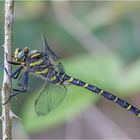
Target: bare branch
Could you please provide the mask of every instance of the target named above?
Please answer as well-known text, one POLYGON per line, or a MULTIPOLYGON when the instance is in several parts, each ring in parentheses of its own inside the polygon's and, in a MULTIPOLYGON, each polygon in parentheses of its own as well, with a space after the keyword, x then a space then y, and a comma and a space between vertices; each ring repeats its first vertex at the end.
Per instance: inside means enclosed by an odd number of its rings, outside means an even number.
POLYGON ((21 120, 21 118, 16 115, 11 111, 13 110, 10 110, 10 118, 12 119, 13 118, 17 118, 15 119, 21 120))
MULTIPOLYGON (((8 59, 11 60, 11 56, 12 40, 12 30, 13 18, 14 12, 13 14, 14 8, 14 0, 5 0, 5 21, 4 25, 5 33, 4 52, 4 67, 7 69, 8 73, 11 73, 11 65, 8 64, 6 58, 6 52, 8 55, 8 59)), ((11 110, 11 106, 10 102, 6 103, 8 104, 2 105, 2 117, 1 115, 2 123, 2 138, 3 140, 7 139, 11 139, 11 119, 10 114, 11 110)), ((6 102, 10 95, 11 91, 11 80, 8 76, 4 70, 3 84, 2 89, 2 103, 6 102)))

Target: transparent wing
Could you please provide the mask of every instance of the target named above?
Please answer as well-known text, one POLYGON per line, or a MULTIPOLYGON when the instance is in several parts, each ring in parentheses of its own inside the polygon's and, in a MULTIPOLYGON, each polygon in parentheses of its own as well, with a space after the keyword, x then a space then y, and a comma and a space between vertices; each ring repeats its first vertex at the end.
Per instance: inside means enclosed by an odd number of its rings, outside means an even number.
POLYGON ((45 38, 43 34, 42 35, 43 40, 45 51, 46 54, 47 52, 47 55, 52 56, 50 57, 54 60, 58 59, 58 55, 55 54, 54 51, 51 50, 48 44, 46 39, 45 38))
POLYGON ((39 115, 44 115, 49 113, 50 111, 48 104, 47 92, 46 94, 45 91, 47 91, 47 87, 43 89, 40 93, 35 102, 35 110, 38 116, 39 115))
POLYGON ((64 99, 66 95, 67 90, 65 86, 63 85, 55 85, 51 83, 48 90, 49 105, 50 110, 52 110, 56 108, 64 99))
POLYGON ((46 115, 52 110, 56 108, 64 99, 65 98, 67 89, 66 88, 64 85, 56 85, 52 83, 48 82, 46 85, 46 87, 42 90, 35 103, 35 110, 38 115, 46 115))

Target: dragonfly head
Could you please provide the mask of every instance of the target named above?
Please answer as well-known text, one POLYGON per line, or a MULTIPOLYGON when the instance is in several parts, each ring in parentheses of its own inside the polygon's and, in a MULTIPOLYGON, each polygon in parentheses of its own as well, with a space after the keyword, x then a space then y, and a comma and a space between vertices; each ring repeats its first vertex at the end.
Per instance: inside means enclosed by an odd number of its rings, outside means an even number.
POLYGON ((15 54, 14 57, 15 61, 20 62, 24 62, 28 56, 29 50, 26 46, 24 49, 18 48, 15 50, 15 54))

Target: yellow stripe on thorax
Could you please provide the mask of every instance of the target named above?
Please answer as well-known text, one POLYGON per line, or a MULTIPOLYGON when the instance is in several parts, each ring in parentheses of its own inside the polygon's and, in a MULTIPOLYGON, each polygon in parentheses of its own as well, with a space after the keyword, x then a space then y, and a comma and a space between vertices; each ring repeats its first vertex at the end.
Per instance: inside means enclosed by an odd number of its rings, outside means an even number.
POLYGON ((127 108, 128 111, 131 107, 131 106, 130 104, 127 108))
POLYGON ((53 76, 51 79, 51 81, 55 80, 56 78, 56 76, 53 76))
POLYGON ((31 57, 32 58, 33 58, 40 55, 40 53, 34 53, 36 54, 32 54, 31 57))
POLYGON ((48 73, 48 69, 47 69, 40 71, 36 71, 35 74, 44 74, 48 73))
POLYGON ((41 64, 44 60, 40 59, 42 60, 39 60, 30 64, 30 66, 33 66, 41 64))

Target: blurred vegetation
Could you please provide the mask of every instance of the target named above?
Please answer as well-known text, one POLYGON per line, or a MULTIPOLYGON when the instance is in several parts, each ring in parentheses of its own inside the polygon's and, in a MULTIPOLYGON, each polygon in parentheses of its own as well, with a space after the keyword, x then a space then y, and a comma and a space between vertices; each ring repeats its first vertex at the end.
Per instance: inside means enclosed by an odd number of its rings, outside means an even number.
MULTIPOLYGON (((66 70, 66 72, 72 76, 96 85, 115 94, 123 97, 133 95, 140 90, 140 60, 139 56, 140 52, 140 38, 139 40, 140 32, 140 20, 139 16, 140 8, 140 2, 75 2, 71 1, 67 2, 41 1, 15 1, 15 9, 14 36, 13 41, 14 44, 13 53, 15 48, 28 46, 32 50, 36 49, 39 50, 43 50, 43 45, 41 35, 43 32, 47 38, 48 42, 51 47, 60 57, 60 61, 62 61, 66 70), (77 39, 77 38, 67 31, 62 23, 59 22, 54 5, 58 6, 59 8, 67 11, 67 7, 70 7, 72 12, 71 14, 89 30, 91 36, 98 38, 98 42, 103 44, 104 49, 108 52, 103 51, 101 46, 94 46, 90 49, 94 51, 92 53, 88 51, 87 46, 81 44, 77 39)), ((43 83, 42 79, 35 78, 31 75, 30 82, 29 91, 26 95, 24 94, 17 96, 18 100, 13 99, 12 102, 14 112, 22 118, 23 125, 28 132, 33 133, 40 131, 45 128, 50 128, 55 126, 68 120, 87 108, 90 104, 96 103, 99 99, 99 95, 94 95, 94 96, 84 89, 73 86, 68 88, 68 95, 61 105, 47 116, 43 117, 37 117, 34 110, 34 102, 43 83), (39 79, 41 82, 37 83, 39 79)), ((1 1, 0 10, 0 45, 3 45, 4 39, 4 31, 3 27, 4 19, 4 2, 1 1)), ((2 65, 3 51, 1 47, 0 56, 1 62, 2 65)), ((3 71, 1 68, 0 78, 1 76, 0 85, 2 82, 3 71)), ((16 86, 17 81, 13 80, 13 85, 16 86)), ((67 16, 66 12, 61 16, 67 16)), ((79 33, 84 34, 79 29, 79 33)))

